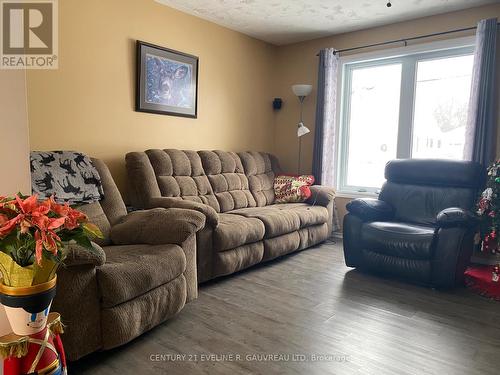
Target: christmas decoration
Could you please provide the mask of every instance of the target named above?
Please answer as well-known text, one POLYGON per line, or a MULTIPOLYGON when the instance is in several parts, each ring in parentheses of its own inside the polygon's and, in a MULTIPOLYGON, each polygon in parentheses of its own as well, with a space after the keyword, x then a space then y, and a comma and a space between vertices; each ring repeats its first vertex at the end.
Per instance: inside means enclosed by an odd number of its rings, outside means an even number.
POLYGON ((500 283, 498 280, 500 272, 500 265, 493 266, 473 265, 466 270, 465 275, 465 280, 468 287, 473 291, 485 297, 500 301, 500 283))
POLYGON ((493 255, 500 254, 499 244, 500 222, 500 160, 496 160, 488 169, 488 176, 486 189, 482 193, 477 204, 477 214, 480 219, 480 230, 479 234, 480 252, 484 255, 493 255))
POLYGON ((500 265, 498 264, 493 267, 492 276, 492 281, 495 282, 499 282, 500 278, 500 265))

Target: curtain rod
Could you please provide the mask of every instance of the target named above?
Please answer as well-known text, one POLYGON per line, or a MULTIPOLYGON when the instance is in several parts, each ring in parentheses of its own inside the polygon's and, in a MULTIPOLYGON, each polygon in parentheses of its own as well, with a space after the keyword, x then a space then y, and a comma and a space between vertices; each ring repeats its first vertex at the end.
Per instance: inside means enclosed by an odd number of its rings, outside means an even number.
MULTIPOLYGON (((334 51, 334 54, 339 53, 351 51, 373 47, 387 45, 397 43, 404 43, 405 46, 407 46, 408 41, 418 40, 421 39, 448 34, 473 30, 477 29, 477 25, 472 27, 470 27, 457 29, 429 34, 412 37, 382 42, 371 44, 338 50, 334 51)), ((500 22, 496 24, 500 26, 500 22)), ((315 56, 319 56, 319 52, 318 54, 315 56)))

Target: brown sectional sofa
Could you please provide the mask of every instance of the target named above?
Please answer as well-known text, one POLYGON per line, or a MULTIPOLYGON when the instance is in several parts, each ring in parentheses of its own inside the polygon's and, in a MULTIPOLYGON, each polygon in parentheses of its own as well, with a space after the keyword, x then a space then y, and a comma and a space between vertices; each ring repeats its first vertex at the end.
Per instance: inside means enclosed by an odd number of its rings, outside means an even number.
POLYGON ((261 262, 273 259, 291 252, 307 248, 323 241, 331 234, 334 217, 334 189, 322 186, 312 186, 312 198, 303 203, 274 204, 274 178, 280 171, 278 160, 270 154, 258 152, 190 151, 153 149, 142 152, 127 153, 126 162, 129 179, 132 205, 137 208, 172 207, 193 209, 206 215, 206 225, 197 235, 197 262, 198 282, 203 282, 219 276, 230 274, 261 262))

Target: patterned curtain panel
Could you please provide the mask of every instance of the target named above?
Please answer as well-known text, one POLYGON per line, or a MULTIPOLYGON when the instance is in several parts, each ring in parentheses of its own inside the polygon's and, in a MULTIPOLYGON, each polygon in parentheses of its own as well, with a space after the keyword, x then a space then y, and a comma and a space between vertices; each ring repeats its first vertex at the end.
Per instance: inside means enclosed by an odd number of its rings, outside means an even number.
POLYGON ((479 162, 486 166, 491 163, 495 156, 496 108, 495 104, 496 60, 497 18, 493 18, 479 21, 477 29, 474 61, 469 108, 466 130, 466 138, 464 150, 464 159, 479 162))
POLYGON ((317 183, 329 186, 334 186, 335 164, 335 142, 336 120, 337 90, 337 84, 338 56, 333 48, 328 48, 320 51, 319 60, 317 99, 313 161, 313 173, 317 183))

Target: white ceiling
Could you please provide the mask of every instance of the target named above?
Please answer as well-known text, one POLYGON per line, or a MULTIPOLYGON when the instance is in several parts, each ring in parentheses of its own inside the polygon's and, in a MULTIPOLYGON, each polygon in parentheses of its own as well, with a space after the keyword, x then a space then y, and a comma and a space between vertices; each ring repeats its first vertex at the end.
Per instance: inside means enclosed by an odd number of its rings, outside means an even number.
POLYGON ((158 2, 196 16, 265 41, 279 45, 302 41, 335 34, 357 30, 442 13, 493 3, 499 3, 500 0, 392 0, 392 7, 386 7, 387 0, 206 0, 155 0, 158 2))

